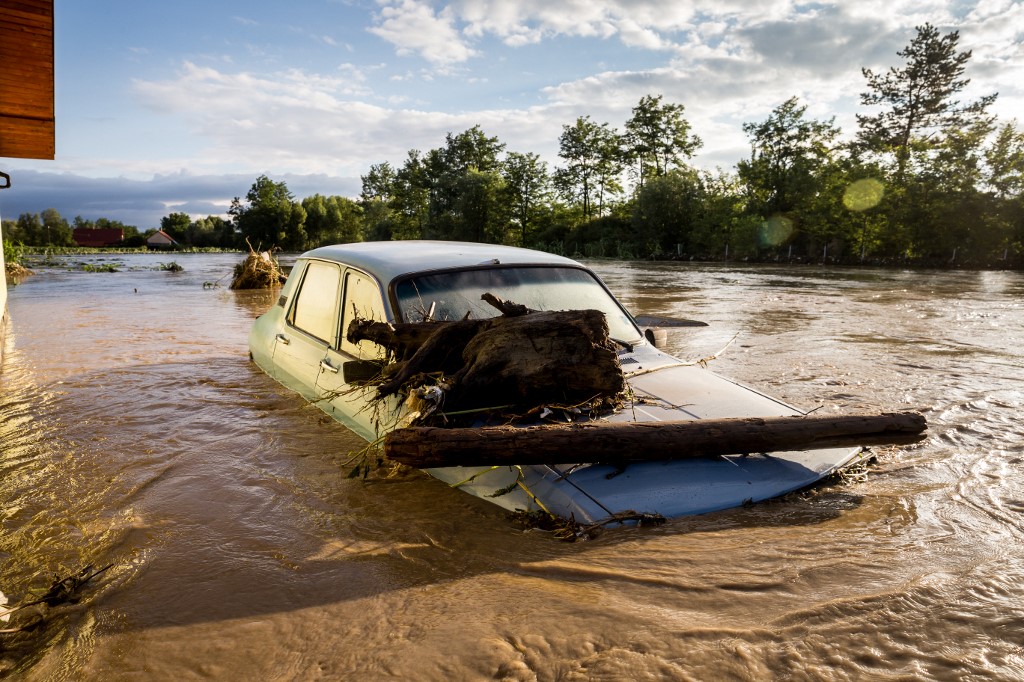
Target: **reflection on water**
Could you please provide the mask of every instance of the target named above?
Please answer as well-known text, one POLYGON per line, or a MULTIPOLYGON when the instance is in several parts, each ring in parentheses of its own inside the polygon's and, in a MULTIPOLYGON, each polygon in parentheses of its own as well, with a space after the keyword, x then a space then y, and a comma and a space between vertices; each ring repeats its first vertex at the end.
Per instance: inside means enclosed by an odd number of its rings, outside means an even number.
POLYGON ((163 256, 121 256, 117 274, 49 267, 11 291, 12 335, 0 379, 0 589, 15 601, 88 563, 115 566, 75 604, 52 608, 34 630, 0 636, 0 666, 17 679, 542 679, 761 679, 787 677, 842 679, 1018 679, 1024 676, 1024 473, 1024 351, 1024 282, 1020 275, 643 263, 593 264, 633 313, 701 319, 710 326, 668 329, 669 351, 686 358, 706 357, 736 340, 710 367, 805 408, 878 411, 920 408, 929 416, 929 439, 918 447, 878 450, 879 462, 866 477, 773 502, 646 528, 608 532, 593 542, 567 545, 515 526, 500 509, 415 472, 363 482, 345 478, 345 460, 361 441, 256 370, 247 360, 246 338, 252 319, 275 302, 276 292, 238 292, 201 286, 229 275, 237 255, 176 255, 184 273, 157 271, 163 256))

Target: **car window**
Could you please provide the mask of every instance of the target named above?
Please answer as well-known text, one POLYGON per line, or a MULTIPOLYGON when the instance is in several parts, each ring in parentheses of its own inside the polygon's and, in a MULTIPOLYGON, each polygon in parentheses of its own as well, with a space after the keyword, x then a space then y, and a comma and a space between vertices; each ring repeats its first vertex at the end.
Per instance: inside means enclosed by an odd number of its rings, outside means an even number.
POLYGON ((535 310, 570 310, 595 309, 605 313, 611 337, 632 343, 641 339, 639 332, 629 317, 617 302, 589 272, 578 268, 548 267, 516 267, 512 266, 443 272, 410 277, 399 282, 395 289, 402 321, 418 322, 424 319, 455 320, 468 316, 475 319, 497 316, 500 312, 480 298, 484 292, 535 310))
POLYGON ((380 288, 373 278, 357 270, 349 269, 345 276, 345 296, 340 333, 342 350, 359 358, 374 359, 381 357, 383 349, 372 341, 363 341, 354 344, 345 339, 345 334, 353 319, 369 319, 379 321, 386 321, 380 288))
POLYGON ((334 345, 337 326, 338 302, 341 290, 341 269, 338 265, 312 260, 307 266, 292 308, 288 320, 291 325, 329 344, 334 345))

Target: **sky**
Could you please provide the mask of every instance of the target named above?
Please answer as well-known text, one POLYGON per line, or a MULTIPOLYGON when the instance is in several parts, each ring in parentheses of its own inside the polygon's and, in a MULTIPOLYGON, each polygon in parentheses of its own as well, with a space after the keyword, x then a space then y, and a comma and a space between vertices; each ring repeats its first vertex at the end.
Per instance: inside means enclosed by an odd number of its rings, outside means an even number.
POLYGON ((925 22, 960 35, 959 49, 973 51, 966 74, 971 80, 963 100, 999 93, 991 112, 1007 123, 1024 113, 1024 0, 881 0, 798 2, 781 0, 292 0, 287 2, 212 0, 57 0, 55 10, 56 160, 0 159, 0 169, 11 175, 12 188, 0 191, 0 215, 7 219, 56 207, 66 219, 106 217, 148 230, 173 211, 197 217, 225 214, 233 197, 243 197, 260 174, 285 182, 297 200, 316 193, 356 198, 370 165, 387 161, 400 167, 410 151, 443 147, 446 135, 478 126, 514 151, 536 153, 553 169, 559 165, 558 136, 582 115, 621 131, 642 96, 661 95, 664 102, 678 104, 703 145, 691 162, 698 168, 730 170, 751 152, 742 124, 762 121, 789 97, 798 97, 812 119, 834 120, 848 138, 855 133, 860 94, 866 89, 862 67, 880 71, 904 64, 898 55, 925 22))

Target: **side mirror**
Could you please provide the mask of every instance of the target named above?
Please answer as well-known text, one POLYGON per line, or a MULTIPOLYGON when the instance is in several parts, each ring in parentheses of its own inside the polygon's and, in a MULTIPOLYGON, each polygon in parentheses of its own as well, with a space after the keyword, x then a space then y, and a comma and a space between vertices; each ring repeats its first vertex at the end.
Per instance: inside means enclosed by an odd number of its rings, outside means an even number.
POLYGON ((663 348, 667 343, 667 332, 665 329, 657 328, 646 328, 644 331, 644 336, 650 344, 656 348, 663 348))
POLYGON ((381 376, 384 366, 384 362, 379 360, 354 360, 345 362, 342 365, 343 381, 348 384, 359 385, 363 385, 381 376))

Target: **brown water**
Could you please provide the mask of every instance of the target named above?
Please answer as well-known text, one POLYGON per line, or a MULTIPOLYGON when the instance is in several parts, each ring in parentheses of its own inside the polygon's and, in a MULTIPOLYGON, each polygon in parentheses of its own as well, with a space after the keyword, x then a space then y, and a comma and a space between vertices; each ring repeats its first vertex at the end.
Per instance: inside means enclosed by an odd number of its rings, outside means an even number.
POLYGON ((344 461, 360 440, 255 369, 246 358, 246 335, 252 319, 274 301, 274 294, 201 287, 229 273, 237 255, 177 255, 182 274, 153 269, 169 257, 129 256, 116 274, 46 268, 10 292, 12 331, 0 380, 0 589, 16 602, 86 564, 115 564, 75 604, 55 607, 30 631, 0 636, 0 665, 9 677, 28 680, 242 679, 259 680, 399 679, 403 680, 1024 679, 1024 276, 997 272, 920 272, 671 264, 594 263, 615 293, 637 313, 683 315, 711 325, 670 331, 670 351, 691 360, 724 351, 709 367, 807 409, 876 411, 921 408, 930 420, 929 439, 919 446, 883 450, 866 477, 774 502, 645 528, 611 530, 589 542, 567 544, 514 525, 499 508, 417 473, 367 482, 345 479, 344 461))

